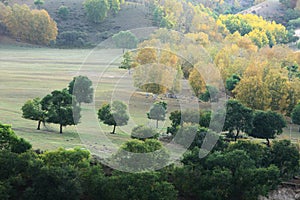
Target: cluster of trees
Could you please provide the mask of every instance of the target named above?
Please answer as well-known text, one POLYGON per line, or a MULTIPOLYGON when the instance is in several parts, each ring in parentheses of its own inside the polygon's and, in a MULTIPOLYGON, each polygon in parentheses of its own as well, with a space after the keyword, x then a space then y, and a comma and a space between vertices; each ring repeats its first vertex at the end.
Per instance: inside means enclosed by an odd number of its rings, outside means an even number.
POLYGON ((1 11, 0 16, 0 24, 5 27, 8 31, 10 35, 19 40, 35 44, 49 44, 50 41, 55 41, 58 31, 55 21, 51 18, 46 10, 32 10, 26 5, 20 5, 16 4, 11 7, 0 3, 0 7, 1 11))
POLYGON ((227 15, 220 15, 218 19, 219 23, 223 24, 226 28, 232 34, 238 32, 242 36, 246 35, 248 37, 260 48, 267 45, 271 47, 279 43, 285 43, 289 42, 287 35, 288 33, 286 29, 283 25, 274 22, 269 22, 260 17, 256 15, 250 14, 240 14, 234 15, 231 14, 227 15))
MULTIPOLYGON (((173 164, 156 171, 143 171, 139 173, 127 173, 108 168, 100 163, 97 159, 93 158, 87 150, 78 148, 68 150, 62 149, 42 153, 33 151, 30 144, 22 139, 17 138, 9 126, 0 124, 1 141, 0 146, 0 186, 1 190, 0 195, 1 199, 101 199, 168 199, 203 199, 212 200, 219 199, 230 200, 241 199, 246 200, 257 199, 259 195, 267 195, 270 190, 275 189, 281 180, 285 180, 296 174, 299 169, 299 153, 295 146, 286 140, 275 142, 270 148, 259 144, 243 141, 231 144, 220 141, 209 155, 201 159, 199 157, 201 141, 205 137, 198 137, 200 143, 195 143, 193 147, 184 154, 180 164, 173 164), (15 146, 19 146, 17 152, 15 146)), ((133 139, 123 144, 120 149, 135 153, 148 153, 163 149, 162 145, 158 140, 152 139, 141 140, 133 139)), ((115 156, 117 162, 128 164, 134 157, 121 155, 118 151, 115 156)), ((157 162, 164 162, 166 157, 157 157, 157 162)), ((199 134, 210 134, 199 130, 199 134)), ((138 167, 144 168, 142 162, 138 167)))
POLYGON ((118 13, 120 9, 120 5, 124 3, 124 1, 122 0, 85 0, 83 3, 86 14, 89 20, 94 23, 99 23, 103 21, 108 15, 108 14, 110 10, 113 14, 117 14, 118 13))
POLYGON ((91 103, 93 100, 93 93, 92 82, 85 76, 78 76, 73 79, 69 84, 68 89, 64 88, 63 90, 55 90, 41 99, 39 98, 35 98, 26 102, 22 107, 23 118, 38 121, 37 130, 40 130, 41 123, 45 124, 46 122, 50 123, 59 124, 60 128, 60 133, 62 133, 63 126, 74 125, 78 124, 80 119, 80 107, 81 103, 91 103))

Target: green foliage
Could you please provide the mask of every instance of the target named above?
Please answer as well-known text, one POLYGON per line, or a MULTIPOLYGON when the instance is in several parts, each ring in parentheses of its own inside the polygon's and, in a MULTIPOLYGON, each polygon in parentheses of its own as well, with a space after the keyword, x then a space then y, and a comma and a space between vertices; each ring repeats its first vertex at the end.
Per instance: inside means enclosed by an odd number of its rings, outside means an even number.
POLYGON ((102 105, 100 109, 98 111, 98 116, 99 120, 103 122, 105 124, 110 126, 114 126, 113 127, 112 135, 113 133, 114 135, 116 126, 123 126, 127 124, 129 119, 129 117, 126 111, 127 107, 123 102, 119 101, 114 101, 112 104, 112 105, 106 103, 102 105))
POLYGON ((68 17, 70 12, 68 7, 67 6, 63 6, 63 5, 59 7, 58 11, 58 15, 61 19, 66 20, 68 17))
POLYGON ((7 125, 4 125, 0 123, 0 150, 8 150, 15 153, 22 153, 28 150, 32 147, 30 143, 26 141, 22 138, 17 137, 13 130, 12 130, 11 126, 7 125))
POLYGON ((88 46, 87 41, 86 43, 87 37, 88 36, 85 32, 75 31, 64 31, 59 34, 57 38, 56 45, 62 47, 66 48, 79 47, 83 47, 88 46))
POLYGON ((43 98, 41 102, 42 108, 42 109, 46 111, 46 121, 52 123, 59 124, 60 126, 60 133, 62 133, 62 127, 65 126, 71 125, 75 125, 79 123, 80 115, 80 107, 76 105, 76 101, 72 100, 72 95, 66 90, 68 89, 63 89, 62 91, 56 90, 52 92, 43 98))
POLYGON ((160 136, 159 135, 156 131, 156 130, 150 127, 142 125, 141 125, 134 127, 132 130, 131 134, 131 138, 136 139, 144 140, 147 139, 156 139, 160 136))
POLYGON ((92 86, 92 82, 88 77, 79 75, 81 76, 74 77, 72 81, 69 83, 68 90, 70 94, 75 96, 76 100, 79 104, 79 105, 82 103, 92 103, 93 101, 93 93, 94 91, 92 86))
POLYGON ((117 47, 123 49, 123 51, 124 53, 124 49, 131 49, 136 48, 138 41, 137 37, 130 31, 120 31, 120 32, 112 36, 112 39, 117 47))
POLYGON ((119 0, 108 0, 110 10, 114 13, 112 14, 117 14, 119 12, 120 8, 120 4, 121 4, 119 0))
POLYGON ((251 131, 252 127, 253 114, 251 109, 246 107, 236 100, 230 100, 227 102, 226 113, 226 117, 223 130, 229 131, 229 134, 233 134, 234 131, 236 131, 235 137, 235 141, 238 137, 240 132, 244 132, 248 133, 251 131))
POLYGON ((104 186, 105 195, 104 199, 115 200, 140 199, 159 199, 170 200, 177 199, 177 192, 172 184, 168 183, 167 181, 161 180, 159 173, 155 172, 145 172, 143 173, 123 173, 119 175, 113 176, 107 179, 107 181, 104 186))
POLYGON ((31 100, 29 100, 23 105, 21 109, 22 111, 22 116, 23 118, 33 120, 38 121, 37 131, 38 130, 40 130, 40 126, 41 122, 45 122, 45 114, 46 114, 44 110, 42 110, 41 106, 41 102, 40 98, 35 98, 31 100))
POLYGON ((44 3, 44 0, 34 0, 34 4, 36 5, 39 10, 44 3))
POLYGON ((226 79, 226 89, 231 92, 232 91, 234 90, 236 85, 240 82, 241 79, 238 75, 234 74, 232 76, 226 79))
POLYGON ((155 103, 154 103, 150 109, 150 110, 147 114, 148 119, 151 119, 156 120, 156 128, 158 128, 158 121, 164 121, 165 119, 166 114, 167 110, 167 104, 164 102, 157 102, 155 103))
POLYGON ((253 124, 253 128, 249 135, 255 137, 260 138, 267 139, 267 145, 269 145, 269 139, 271 138, 275 138, 275 136, 281 134, 283 130, 282 129, 286 126, 286 122, 282 115, 276 112, 272 111, 257 111, 254 113, 253 124))
POLYGON ((293 110, 291 115, 293 123, 300 125, 300 103, 296 105, 293 110))
POLYGON ((156 139, 146 139, 145 141, 136 139, 132 139, 123 144, 118 152, 113 156, 115 164, 122 168, 124 170, 134 169, 136 173, 137 172, 142 172, 155 170, 165 166, 168 163, 170 156, 165 147, 156 139))
POLYGON ((124 69, 128 69, 129 71, 132 67, 133 62, 132 55, 131 56, 130 51, 129 53, 128 51, 124 53, 123 56, 123 61, 122 61, 120 66, 119 67, 119 68, 124 69))
POLYGON ((218 97, 219 91, 216 87, 209 85, 207 85, 206 88, 205 92, 200 94, 199 97, 199 99, 205 102, 211 101, 212 102, 216 102, 218 101, 218 97))
POLYGON ((288 179, 292 178, 295 174, 299 173, 299 159, 300 157, 299 152, 294 144, 290 143, 292 142, 287 140, 284 140, 280 141, 275 141, 273 145, 272 144, 271 155, 272 161, 271 163, 275 165, 280 169, 280 173, 283 178, 288 179))
POLYGON ((109 9, 109 5, 107 0, 85 0, 83 4, 84 6, 85 11, 89 20, 94 23, 99 23, 104 20, 107 16, 107 13, 109 9))

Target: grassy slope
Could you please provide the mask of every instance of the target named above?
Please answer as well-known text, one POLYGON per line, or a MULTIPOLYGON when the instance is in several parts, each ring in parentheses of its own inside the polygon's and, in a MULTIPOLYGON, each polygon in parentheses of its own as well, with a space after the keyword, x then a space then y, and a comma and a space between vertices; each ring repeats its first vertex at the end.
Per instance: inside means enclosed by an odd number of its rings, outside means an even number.
MULTIPOLYGON (((46 0, 44 4, 40 8, 47 10, 50 15, 57 23, 58 28, 60 33, 64 31, 79 31, 88 33, 89 41, 95 44, 101 42, 104 38, 100 38, 96 36, 101 33, 106 32, 106 38, 122 30, 129 30, 139 28, 152 26, 152 22, 150 18, 147 13, 147 9, 141 4, 127 2, 121 6, 121 9, 118 14, 114 15, 109 13, 107 18, 102 22, 98 24, 90 23, 86 18, 82 3, 85 1, 83 0, 46 0), (57 13, 60 6, 65 5, 69 8, 70 12, 68 19, 63 20, 59 17, 57 13)), ((11 0, 10 5, 15 3, 22 4, 28 4, 31 8, 35 8, 35 5, 33 4, 33 0, 11 0)))

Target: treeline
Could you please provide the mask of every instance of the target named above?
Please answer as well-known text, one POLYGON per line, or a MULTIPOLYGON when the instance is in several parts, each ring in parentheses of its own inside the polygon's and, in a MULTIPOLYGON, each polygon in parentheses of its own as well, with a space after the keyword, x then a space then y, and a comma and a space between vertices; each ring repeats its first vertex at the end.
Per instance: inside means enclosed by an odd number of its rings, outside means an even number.
POLYGON ((32 10, 26 5, 22 5, 14 4, 11 8, 10 6, 6 6, 0 2, 0 23, 3 29, 5 29, 10 33, 8 34, 12 36, 18 40, 23 41, 29 42, 29 43, 46 45, 50 43, 50 41, 55 41, 58 33, 58 28, 57 30, 56 22, 51 18, 46 10, 35 10, 37 9, 32 10))
MULTIPOLYGON (((76 148, 71 150, 60 149, 46 152, 33 151, 30 144, 22 139, 17 138, 10 126, 0 124, 1 137, 0 148, 0 199, 7 199, 73 199, 113 199, 117 200, 126 199, 200 199, 213 200, 217 199, 228 200, 249 200, 256 199, 260 195, 267 195, 270 190, 275 189, 282 180, 288 179, 299 172, 299 153, 295 146, 285 140, 276 142, 270 147, 263 146, 257 143, 242 141, 230 144, 220 140, 209 155, 200 159, 198 154, 204 150, 199 148, 206 137, 196 137, 197 141, 192 148, 185 153, 179 164, 173 164, 156 171, 146 171, 143 162, 136 162, 134 155, 117 152, 113 157, 117 157, 120 163, 131 163, 135 167, 141 167, 144 171, 137 173, 125 173, 104 166, 85 149, 76 148)), ((120 149, 136 153, 147 153, 165 149, 158 140, 153 139, 139 140, 135 139, 124 143, 120 149)), ((198 128, 197 135, 211 134, 198 128)), ((169 161, 158 157, 160 161, 169 161)), ((163 157, 168 159, 168 153, 163 157)))

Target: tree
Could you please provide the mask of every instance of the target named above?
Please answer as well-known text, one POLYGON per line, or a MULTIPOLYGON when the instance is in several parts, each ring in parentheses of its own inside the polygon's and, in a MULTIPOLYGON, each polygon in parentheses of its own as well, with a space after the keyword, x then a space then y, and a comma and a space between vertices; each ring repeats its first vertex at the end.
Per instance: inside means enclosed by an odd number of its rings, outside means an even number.
POLYGON ((107 13, 109 9, 109 5, 107 0, 85 0, 83 4, 84 6, 85 11, 89 20, 94 23, 99 23, 104 20, 107 16, 107 13))
POLYGON ((98 111, 98 116, 99 120, 106 124, 110 126, 113 126, 113 131, 110 133, 115 134, 116 125, 117 126, 122 126, 127 125, 129 118, 128 114, 126 112, 127 107, 123 102, 119 101, 113 101, 113 102, 111 105, 106 103, 102 105, 100 109, 98 111))
POLYGON ((252 126, 253 114, 251 109, 246 107, 236 100, 230 100, 227 102, 226 113, 226 117, 224 125, 224 130, 230 131, 229 132, 229 134, 233 134, 234 130, 236 131, 235 137, 235 141, 236 141, 238 137, 240 132, 242 132, 242 131, 247 133, 251 131, 252 126))
POLYGON ((111 12, 112 11, 114 15, 118 13, 120 9, 120 4, 121 4, 119 0, 110 0, 108 1, 111 12))
POLYGON ((64 20, 66 20, 67 19, 70 12, 68 7, 67 6, 63 6, 63 5, 59 7, 58 12, 59 17, 63 19, 64 20))
POLYGON ((134 127, 132 130, 131 134, 131 138, 136 139, 144 140, 147 139, 156 139, 160 136, 159 135, 156 131, 156 130, 150 127, 142 125, 141 125, 134 127))
POLYGON ((200 74, 197 69, 194 68, 191 72, 189 76, 189 82, 196 96, 198 97, 203 93, 204 93, 206 89, 206 85, 204 80, 200 74))
POLYGON ((215 86, 207 85, 206 84, 206 89, 204 93, 200 94, 199 99, 205 102, 209 102, 208 101, 212 102, 216 102, 218 101, 218 97, 219 91, 215 86))
POLYGON ((77 106, 75 101, 72 102, 72 95, 70 94, 69 93, 67 89, 63 89, 62 91, 55 90, 48 95, 43 98, 41 102, 42 108, 44 110, 46 110, 46 121, 52 123, 59 124, 60 126, 60 131, 58 132, 62 133, 62 127, 65 126, 71 125, 75 125, 79 123, 80 115, 80 107, 77 106))
POLYGON ((235 87, 240 81, 241 80, 239 76, 235 74, 232 75, 232 76, 226 79, 226 89, 230 92, 232 92, 235 88, 235 87))
POLYGON ((11 126, 2 124, 0 122, 0 150, 7 150, 16 153, 22 153, 32 148, 31 144, 22 138, 17 137, 17 136, 12 129, 11 126))
POLYGON ((131 56, 130 51, 129 53, 128 51, 124 53, 123 56, 123 61, 122 61, 120 66, 119 67, 119 68, 124 69, 128 69, 130 73, 131 66, 132 68, 133 63, 132 54, 131 56))
MULTIPOLYGON (((300 103, 296 105, 293 110, 291 115, 292 119, 292 122, 296 124, 300 125, 300 103)), ((299 131, 300 133, 300 129, 299 127, 299 131)))
POLYGON ((270 142, 269 139, 273 139, 277 135, 281 134, 283 130, 281 129, 285 127, 286 127, 286 122, 281 114, 278 113, 273 111, 257 111, 254 113, 253 124, 253 128, 249 134, 251 136, 259 138, 266 139, 267 141, 267 146, 270 146, 270 142))
POLYGON ((93 91, 92 82, 88 77, 79 75, 81 76, 74 77, 73 80, 69 83, 68 90, 70 94, 75 96, 77 102, 81 105, 81 103, 92 103, 93 101, 93 91))
POLYGON ((23 118, 33 120, 38 121, 37 131, 38 130, 40 130, 40 126, 43 121, 44 124, 45 120, 45 112, 43 109, 42 111, 41 100, 40 98, 35 98, 31 100, 29 100, 23 105, 21 109, 22 109, 22 116, 23 118))
POLYGON ((44 0, 34 0, 34 4, 36 5, 39 10, 44 3, 44 0))
POLYGON ((125 49, 131 49, 136 48, 138 41, 137 37, 130 31, 120 31, 120 32, 112 36, 112 38, 115 44, 118 48, 122 48, 123 50, 123 54, 125 49))
POLYGON ((147 114, 148 119, 151 119, 156 120, 156 128, 158 128, 158 121, 164 121, 165 119, 167 107, 167 104, 164 102, 158 102, 154 103, 150 109, 150 110, 147 114))

